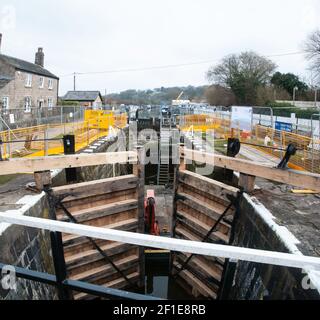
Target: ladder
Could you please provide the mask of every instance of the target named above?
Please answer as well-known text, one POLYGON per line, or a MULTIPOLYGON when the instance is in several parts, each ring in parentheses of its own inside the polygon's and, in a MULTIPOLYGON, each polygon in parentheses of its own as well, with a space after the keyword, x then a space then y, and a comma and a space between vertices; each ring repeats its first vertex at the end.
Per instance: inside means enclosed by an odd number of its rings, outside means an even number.
POLYGON ((159 148, 158 175, 157 179, 158 185, 168 185, 170 182, 170 146, 171 128, 169 120, 170 119, 162 118, 160 130, 159 148))

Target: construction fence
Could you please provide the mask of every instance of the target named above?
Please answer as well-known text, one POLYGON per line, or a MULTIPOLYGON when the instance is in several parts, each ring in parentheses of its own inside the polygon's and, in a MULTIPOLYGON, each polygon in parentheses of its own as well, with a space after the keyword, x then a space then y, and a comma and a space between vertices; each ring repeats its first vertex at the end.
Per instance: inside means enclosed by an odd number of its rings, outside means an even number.
POLYGON ((320 173, 320 140, 316 138, 290 132, 277 130, 270 126, 266 126, 258 124, 253 124, 250 132, 240 130, 236 128, 232 128, 231 119, 223 115, 217 113, 214 115, 189 115, 178 118, 179 128, 183 131, 192 131, 204 133, 208 131, 214 130, 214 139, 225 140, 231 137, 238 138, 243 144, 247 143, 250 147, 258 150, 263 154, 267 154, 280 161, 284 155, 285 151, 289 144, 294 144, 297 149, 296 155, 292 156, 290 160, 289 167, 299 170, 304 170, 315 173, 320 173))
POLYGON ((76 151, 79 151, 98 139, 109 135, 111 129, 113 134, 127 125, 127 118, 126 114, 115 114, 111 111, 89 110, 85 110, 83 114, 83 119, 77 118, 78 121, 69 121, 36 125, 23 128, 13 129, 8 129, 0 132, 0 143, 2 159, 21 157, 32 157, 56 155, 63 154, 63 135, 75 134, 76 151))
POLYGON ((59 124, 78 122, 83 121, 86 108, 78 106, 58 106, 53 108, 41 107, 43 108, 34 107, 30 108, 27 113, 23 108, 10 109, 8 110, 4 109, 0 109, 0 132, 9 129, 7 128, 13 129, 24 128, 36 126, 46 124, 59 124))

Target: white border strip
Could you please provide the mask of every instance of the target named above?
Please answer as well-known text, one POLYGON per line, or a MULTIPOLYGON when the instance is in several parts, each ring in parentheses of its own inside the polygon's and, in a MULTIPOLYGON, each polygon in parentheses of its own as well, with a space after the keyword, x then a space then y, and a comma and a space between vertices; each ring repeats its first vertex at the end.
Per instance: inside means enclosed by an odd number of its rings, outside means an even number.
POLYGON ((244 248, 190 241, 170 238, 153 236, 135 233, 82 225, 33 217, 21 216, 15 214, 9 215, 4 213, 0 213, 0 221, 15 224, 52 231, 55 231, 106 240, 136 245, 195 254, 209 256, 248 261, 259 263, 291 267, 304 269, 310 267, 314 269, 320 270, 320 258, 300 255, 260 250, 244 248))
MULTIPOLYGON (((21 205, 21 208, 12 210, 7 210, 3 212, 0 211, 0 213, 8 215, 24 215, 33 207, 44 197, 45 197, 45 193, 43 191, 42 193, 35 195, 26 195, 19 199, 15 204, 17 205, 21 205)), ((0 237, 12 224, 10 223, 0 223, 0 237)))

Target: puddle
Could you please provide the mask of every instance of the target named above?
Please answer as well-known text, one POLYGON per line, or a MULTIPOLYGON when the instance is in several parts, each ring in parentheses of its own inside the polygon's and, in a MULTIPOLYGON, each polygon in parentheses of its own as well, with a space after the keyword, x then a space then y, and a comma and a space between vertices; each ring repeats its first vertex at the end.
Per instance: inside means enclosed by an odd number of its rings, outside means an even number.
POLYGON ((192 296, 177 284, 175 280, 169 274, 170 267, 169 260, 170 254, 166 254, 164 255, 156 255, 152 256, 150 255, 146 256, 145 281, 145 294, 165 299, 174 300, 194 300, 194 297, 192 296))

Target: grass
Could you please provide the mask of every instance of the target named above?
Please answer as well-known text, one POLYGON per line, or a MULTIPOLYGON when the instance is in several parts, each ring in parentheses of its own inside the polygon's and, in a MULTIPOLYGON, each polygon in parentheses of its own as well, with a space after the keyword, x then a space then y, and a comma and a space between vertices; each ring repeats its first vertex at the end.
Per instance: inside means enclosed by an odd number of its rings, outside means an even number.
POLYGON ((0 185, 3 185, 9 182, 19 176, 19 174, 15 174, 11 175, 8 175, 0 176, 0 185))
POLYGON ((216 139, 214 140, 210 138, 208 142, 214 146, 214 150, 222 154, 226 154, 227 152, 227 148, 224 146, 229 142, 225 139, 216 139))

